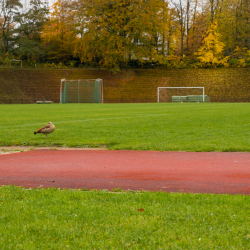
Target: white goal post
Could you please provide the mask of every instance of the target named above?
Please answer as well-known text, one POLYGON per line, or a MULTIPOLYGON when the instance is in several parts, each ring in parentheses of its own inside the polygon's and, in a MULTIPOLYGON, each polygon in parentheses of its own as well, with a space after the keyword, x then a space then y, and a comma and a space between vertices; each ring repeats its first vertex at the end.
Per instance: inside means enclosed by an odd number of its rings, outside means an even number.
POLYGON ((157 102, 161 101, 160 100, 160 96, 159 98, 160 95, 160 91, 163 89, 202 89, 203 91, 203 102, 205 102, 205 88, 203 87, 158 87, 157 90, 157 102))
POLYGON ((103 80, 101 79, 61 79, 60 92, 60 103, 80 103, 89 102, 98 103, 102 103, 104 102, 103 93, 103 80))

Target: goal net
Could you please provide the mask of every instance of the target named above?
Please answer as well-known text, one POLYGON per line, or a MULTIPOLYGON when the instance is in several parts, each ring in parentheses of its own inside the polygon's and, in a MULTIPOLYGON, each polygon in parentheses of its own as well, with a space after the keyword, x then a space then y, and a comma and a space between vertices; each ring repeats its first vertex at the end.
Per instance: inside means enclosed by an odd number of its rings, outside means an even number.
POLYGON ((205 88, 203 87, 158 87, 157 90, 157 102, 203 102, 208 101, 208 96, 205 96, 205 88))
POLYGON ((65 79, 61 79, 60 94, 60 103, 103 103, 103 80, 101 79, 83 79, 73 80, 65 79))

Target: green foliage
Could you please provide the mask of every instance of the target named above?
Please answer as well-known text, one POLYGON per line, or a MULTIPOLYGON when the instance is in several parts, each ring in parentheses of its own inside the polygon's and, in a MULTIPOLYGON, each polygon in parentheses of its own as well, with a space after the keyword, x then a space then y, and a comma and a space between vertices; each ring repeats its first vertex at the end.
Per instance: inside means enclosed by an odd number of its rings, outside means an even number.
POLYGON ((163 59, 163 61, 162 66, 163 64, 166 68, 173 69, 192 69, 203 68, 204 66, 203 64, 196 60, 190 57, 184 55, 184 57, 183 58, 176 56, 171 55, 163 59))
POLYGON ((3 63, 5 65, 3 66, 10 67, 11 63, 8 51, 5 55, 5 59, 3 63))
POLYGON ((228 62, 228 64, 232 67, 237 67, 238 61, 238 59, 236 58, 232 58, 234 59, 230 59, 228 62))
POLYGON ((13 38, 15 34, 14 28, 16 23, 15 21, 18 11, 22 6, 20 0, 10 0, 6 1, 1 1, 0 4, 1 8, 0 9, 0 43, 3 61, 4 63, 5 59, 5 54, 10 52, 11 48, 10 44, 13 42, 13 38))
POLYGON ((28 61, 33 61, 31 62, 43 60, 45 56, 44 50, 41 43, 41 34, 42 28, 48 20, 47 16, 49 12, 48 7, 46 2, 44 3, 40 0, 34 0, 30 2, 30 7, 28 11, 24 13, 20 13, 16 19, 19 24, 15 30, 16 34, 15 39, 15 48, 13 52, 18 58, 28 61))
POLYGON ((250 65, 250 51, 245 48, 244 49, 240 48, 237 46, 234 51, 233 56, 233 58, 229 60, 228 65, 229 63, 230 67, 249 67, 250 65))

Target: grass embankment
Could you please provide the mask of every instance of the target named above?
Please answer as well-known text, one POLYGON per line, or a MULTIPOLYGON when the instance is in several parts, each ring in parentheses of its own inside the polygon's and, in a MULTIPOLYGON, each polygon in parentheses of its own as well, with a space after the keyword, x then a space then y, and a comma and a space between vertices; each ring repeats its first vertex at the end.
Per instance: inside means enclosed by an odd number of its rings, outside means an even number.
POLYGON ((249 141, 250 133, 249 127, 250 121, 250 105, 247 103, 225 103, 221 104, 215 103, 185 103, 181 104, 165 103, 156 103, 152 104, 85 104, 19 105, 0 105, 0 145, 47 146, 76 147, 97 147, 106 146, 111 149, 146 150, 179 151, 250 151, 250 145, 249 141), (32 133, 40 127, 51 121, 57 126, 55 132, 46 139, 44 135, 40 134, 35 135, 32 133))
POLYGON ((128 192, 114 193, 106 191, 92 191, 45 189, 26 189, 11 186, 0 188, 0 249, 83 249, 250 249, 250 232, 249 223, 250 196, 235 195, 183 194, 139 192, 128 192))

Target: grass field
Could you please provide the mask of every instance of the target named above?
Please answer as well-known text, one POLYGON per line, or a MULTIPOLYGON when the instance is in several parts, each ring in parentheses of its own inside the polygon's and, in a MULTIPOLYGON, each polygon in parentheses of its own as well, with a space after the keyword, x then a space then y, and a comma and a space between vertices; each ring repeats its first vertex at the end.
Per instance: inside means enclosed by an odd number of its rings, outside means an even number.
POLYGON ((249 128, 250 122, 250 105, 247 103, 185 103, 181 104, 163 103, 155 103, 151 104, 68 104, 36 105, 0 105, 0 145, 56 146, 69 147, 99 147, 106 146, 110 149, 147 150, 176 151, 250 151, 250 141, 249 143, 250 132, 249 128), (44 135, 40 134, 34 135, 34 131, 50 121, 56 125, 56 131, 46 139, 44 135))
MULTIPOLYGON (((120 192, 71 190, 49 189, 26 189, 19 187, 8 186, 0 188, 0 249, 23 249, 27 250, 40 249, 174 249, 250 249, 250 196, 236 195, 191 194, 152 192, 120 192)), ((45 146, 78 147, 101 147, 105 146, 111 149, 150 150, 199 151, 250 151, 250 129, 250 105, 241 103, 204 103, 167 104, 157 103, 155 104, 104 104, 0 105, 0 145, 45 146), (42 134, 34 135, 34 131, 51 120, 55 125, 57 130, 46 139, 42 134)))
POLYGON ((249 216, 250 208, 250 197, 239 195, 180 194, 143 192, 124 192, 118 193, 103 191, 60 190, 56 189, 26 189, 9 186, 0 188, 0 249, 16 249, 20 250, 47 249, 180 249, 230 249, 245 250, 250 249, 250 220, 249 216))

